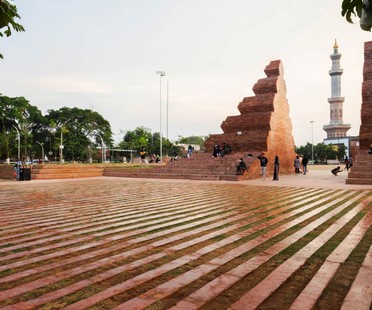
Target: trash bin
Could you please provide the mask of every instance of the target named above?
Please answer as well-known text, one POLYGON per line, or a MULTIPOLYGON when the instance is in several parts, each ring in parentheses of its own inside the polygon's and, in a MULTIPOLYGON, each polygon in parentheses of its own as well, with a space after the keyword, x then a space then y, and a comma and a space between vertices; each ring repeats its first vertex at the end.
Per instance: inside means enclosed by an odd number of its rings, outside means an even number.
POLYGON ((31 168, 23 167, 22 166, 19 170, 19 181, 30 181, 31 179, 31 168))
POLYGON ((21 167, 19 169, 19 181, 24 181, 24 169, 25 168, 21 167))
POLYGON ((31 179, 31 168, 24 168, 24 180, 26 181, 30 181, 31 179))

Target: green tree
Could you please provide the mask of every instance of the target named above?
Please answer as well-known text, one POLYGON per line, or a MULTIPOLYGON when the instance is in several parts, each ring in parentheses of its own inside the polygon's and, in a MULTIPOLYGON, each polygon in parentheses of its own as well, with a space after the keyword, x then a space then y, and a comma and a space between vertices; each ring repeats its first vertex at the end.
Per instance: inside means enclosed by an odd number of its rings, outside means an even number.
POLYGON ((178 143, 189 144, 194 144, 203 145, 205 141, 208 137, 209 136, 193 136, 185 137, 179 136, 178 143))
MULTIPOLYGON (((343 145, 341 145, 337 148, 335 148, 331 145, 326 145, 323 143, 318 143, 316 146, 315 144, 313 148, 314 156, 314 161, 320 163, 324 163, 328 159, 336 159, 336 158, 340 160, 345 157, 346 147, 343 145)), ((301 156, 304 156, 311 160, 312 156, 312 147, 311 143, 308 143, 304 146, 296 147, 295 152, 301 156)))
POLYGON ((343 144, 342 144, 338 146, 336 154, 337 159, 341 161, 341 160, 345 158, 347 147, 343 144))
MULTIPOLYGON (((157 132, 153 133, 150 129, 143 127, 138 127, 134 130, 129 130, 124 133, 123 140, 119 144, 120 149, 126 149, 137 150, 138 155, 141 147, 145 147, 148 154, 160 154, 160 134, 157 132)), ((162 151, 163 155, 175 156, 180 155, 180 148, 175 145, 169 140, 163 137, 162 140, 162 151)))
POLYGON ((342 9, 341 14, 345 17, 348 22, 353 23, 352 15, 356 16, 360 18, 360 26, 363 30, 367 31, 371 31, 372 23, 372 0, 343 0, 342 5, 342 9))
POLYGON ((72 108, 64 107, 58 110, 49 110, 46 116, 49 125, 45 127, 45 137, 48 136, 54 141, 53 153, 58 154, 62 137, 63 153, 63 157, 67 160, 85 160, 91 157, 92 153, 92 150, 102 146, 102 142, 107 147, 111 147, 113 143, 112 138, 112 133, 110 123, 102 117, 99 113, 88 109, 72 108))
MULTIPOLYGON (((7 37, 11 36, 12 32, 11 28, 12 28, 17 32, 25 31, 24 27, 15 21, 15 19, 19 18, 20 20, 20 17, 17 12, 17 8, 16 6, 11 4, 6 0, 0 0, 0 37, 6 36, 7 37)), ((3 58, 2 54, 0 54, 0 58, 2 59, 3 58)))
POLYGON ((302 157, 307 157, 309 160, 312 159, 313 152, 313 148, 311 143, 308 143, 304 146, 296 147, 294 151, 302 157))
POLYGON ((1 151, 1 156, 11 157, 15 158, 16 151, 18 143, 17 138, 18 138, 17 129, 20 134, 21 154, 21 159, 25 160, 28 157, 32 157, 33 137, 41 131, 46 122, 46 120, 38 108, 32 105, 23 97, 16 97, 12 98, 5 96, 0 96, 0 109, 1 129, 3 140, 1 151))

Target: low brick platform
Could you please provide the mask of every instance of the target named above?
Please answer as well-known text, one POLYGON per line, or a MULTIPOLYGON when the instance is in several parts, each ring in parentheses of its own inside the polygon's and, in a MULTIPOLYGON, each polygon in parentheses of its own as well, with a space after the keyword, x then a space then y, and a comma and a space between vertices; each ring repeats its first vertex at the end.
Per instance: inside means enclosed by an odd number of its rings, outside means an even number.
POLYGON ((3 182, 0 197, 0 309, 253 309, 370 309, 372 298, 371 288, 372 266, 372 191, 337 190, 312 188, 252 186, 233 183, 106 178, 78 180, 21 182, 3 182))
POLYGON ((97 164, 66 164, 62 165, 56 164, 45 164, 43 165, 33 165, 31 170, 32 180, 55 179, 83 178, 89 177, 93 177, 102 176, 104 170, 106 166, 97 164))
POLYGON ((244 157, 244 161, 249 165, 252 165, 255 161, 258 166, 258 161, 256 157, 246 157, 247 153, 237 152, 221 157, 212 157, 210 153, 200 152, 202 153, 195 153, 189 158, 181 158, 179 161, 169 162, 165 165, 155 165, 130 168, 123 166, 119 166, 107 167, 104 171, 103 176, 120 177, 149 178, 168 179, 210 180, 214 180, 237 181, 246 179, 259 177, 259 174, 246 173, 245 175, 236 175, 236 162, 239 158, 244 157))

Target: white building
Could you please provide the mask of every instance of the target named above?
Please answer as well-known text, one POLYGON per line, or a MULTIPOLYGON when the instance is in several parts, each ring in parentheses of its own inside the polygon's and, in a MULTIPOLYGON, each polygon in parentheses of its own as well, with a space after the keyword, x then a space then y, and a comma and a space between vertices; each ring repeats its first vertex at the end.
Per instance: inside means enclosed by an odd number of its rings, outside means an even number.
POLYGON ((331 144, 337 146, 344 144, 347 147, 346 156, 350 156, 351 145, 351 141, 357 140, 359 138, 355 137, 347 136, 347 131, 351 128, 351 124, 345 124, 343 121, 343 103, 345 98, 341 96, 341 75, 343 74, 343 70, 340 66, 340 61, 341 55, 338 51, 338 45, 336 40, 333 47, 334 51, 330 56, 332 62, 332 66, 329 74, 331 77, 331 98, 328 98, 329 105, 330 109, 330 123, 322 127, 327 133, 327 137, 322 141, 327 145, 331 144))

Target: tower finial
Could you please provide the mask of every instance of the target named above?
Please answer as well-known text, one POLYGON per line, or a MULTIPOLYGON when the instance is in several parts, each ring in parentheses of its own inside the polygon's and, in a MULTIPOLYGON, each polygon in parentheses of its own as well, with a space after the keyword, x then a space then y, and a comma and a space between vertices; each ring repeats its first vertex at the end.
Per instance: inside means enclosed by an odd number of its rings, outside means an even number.
POLYGON ((334 49, 338 49, 337 39, 335 39, 335 42, 333 47, 334 49))

